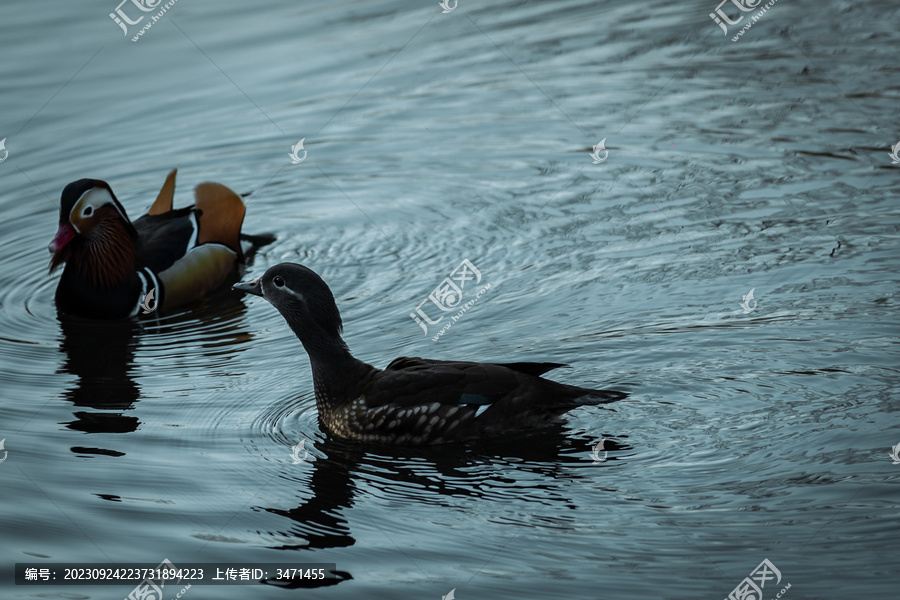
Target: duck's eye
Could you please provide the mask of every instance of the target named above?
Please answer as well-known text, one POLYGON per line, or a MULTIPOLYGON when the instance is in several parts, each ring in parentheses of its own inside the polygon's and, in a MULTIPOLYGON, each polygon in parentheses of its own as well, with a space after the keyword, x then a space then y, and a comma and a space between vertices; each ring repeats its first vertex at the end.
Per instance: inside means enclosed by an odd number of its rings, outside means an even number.
POLYGON ((274 282, 275 286, 280 288, 284 286, 285 282, 281 276, 275 276, 273 279, 273 284, 274 282))
POLYGON ((89 217, 92 215, 93 211, 93 207, 92 206, 88 206, 84 208, 83 213, 82 212, 83 217, 89 217))

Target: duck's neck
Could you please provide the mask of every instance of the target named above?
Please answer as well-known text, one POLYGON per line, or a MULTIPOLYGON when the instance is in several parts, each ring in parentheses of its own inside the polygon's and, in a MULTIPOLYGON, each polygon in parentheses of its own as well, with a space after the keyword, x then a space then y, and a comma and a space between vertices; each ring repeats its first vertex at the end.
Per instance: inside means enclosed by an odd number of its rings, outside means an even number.
POLYGON ((320 332, 314 336, 302 336, 300 339, 309 357, 314 382, 317 404, 332 408, 360 395, 365 384, 377 369, 353 357, 346 344, 340 336, 325 336, 320 332))

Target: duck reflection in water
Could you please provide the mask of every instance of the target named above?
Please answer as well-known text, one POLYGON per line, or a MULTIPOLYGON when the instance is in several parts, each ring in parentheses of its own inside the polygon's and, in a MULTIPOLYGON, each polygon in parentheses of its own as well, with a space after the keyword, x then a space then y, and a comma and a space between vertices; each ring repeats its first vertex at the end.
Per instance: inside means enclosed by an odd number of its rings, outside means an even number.
MULTIPOLYGON (((66 424, 69 429, 89 433, 127 433, 137 430, 139 422, 137 417, 123 415, 124 411, 130 411, 140 396, 139 387, 131 377, 139 323, 130 320, 110 321, 98 321, 60 315, 62 337, 61 350, 65 355, 62 371, 79 377, 77 383, 63 394, 75 407, 95 409, 91 411, 75 411, 75 421, 66 424)), ((73 448, 75 452, 115 455, 124 454, 113 450, 73 448)))
MULTIPOLYGON (((73 412, 75 419, 65 425, 72 430, 87 433, 131 433, 141 425, 138 416, 126 414, 134 410, 141 395, 141 389, 135 378, 138 367, 135 363, 135 352, 142 339, 148 336, 163 338, 183 335, 184 320, 196 321, 195 329, 212 332, 219 326, 216 322, 226 318, 233 322, 242 318, 247 309, 229 290, 228 286, 239 279, 240 273, 233 273, 221 288, 209 296, 203 305, 176 316, 162 324, 157 318, 108 320, 87 319, 59 313, 61 336, 60 350, 65 356, 60 371, 74 376, 78 379, 62 396, 80 410, 73 412)), ((221 360, 224 347, 236 354, 246 349, 246 345, 237 342, 244 339, 238 328, 233 328, 233 336, 217 337, 216 342, 192 344, 192 353, 208 353, 210 359, 221 360)), ((71 450, 78 454, 98 454, 121 457, 125 452, 111 449, 76 446, 71 450)))
MULTIPOLYGON (((543 428, 540 435, 514 434, 500 438, 430 447, 408 448, 391 445, 364 445, 330 435, 306 446, 314 457, 296 465, 286 447, 284 457, 285 463, 281 477, 296 482, 302 502, 294 508, 262 507, 258 509, 289 519, 286 526, 275 531, 257 531, 260 536, 276 538, 279 542, 268 547, 279 550, 320 550, 353 546, 356 542, 344 513, 356 505, 359 491, 375 484, 386 495, 411 495, 416 489, 415 502, 433 502, 447 508, 449 498, 469 497, 484 502, 506 502, 512 489, 518 489, 517 498, 525 503, 534 498, 536 513, 545 512, 552 516, 535 516, 536 521, 558 529, 566 524, 566 509, 576 509, 566 493, 573 480, 594 477, 593 469, 614 466, 618 452, 631 448, 620 438, 606 441, 606 449, 614 453, 603 467, 595 467, 589 455, 592 439, 574 435, 565 424, 552 424, 543 428), (548 510, 548 497, 557 500, 548 510), (537 486, 541 494, 532 494, 537 486)), ((378 518, 373 516, 365 521, 377 528, 378 518)))

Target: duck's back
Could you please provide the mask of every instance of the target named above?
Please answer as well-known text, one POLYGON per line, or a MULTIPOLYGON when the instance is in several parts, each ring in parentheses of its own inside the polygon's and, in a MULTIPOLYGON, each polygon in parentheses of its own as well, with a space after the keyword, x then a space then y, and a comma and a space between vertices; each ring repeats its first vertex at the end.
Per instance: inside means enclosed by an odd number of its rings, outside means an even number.
MULTIPOLYGON (((345 437, 400 444, 429 444, 489 437, 524 428, 551 424, 562 414, 578 405, 610 402, 623 398, 625 393, 581 388, 544 379, 539 375, 563 365, 555 363, 482 363, 401 357, 393 361, 384 370, 373 373, 352 401, 323 416, 328 426, 345 437)), ((321 412, 328 413, 327 407, 320 407, 321 412)))
POLYGON ((196 221, 195 210, 192 206, 157 215, 145 214, 135 221, 134 226, 138 233, 139 243, 137 255, 139 268, 147 267, 158 273, 166 270, 185 255, 196 236, 196 221))

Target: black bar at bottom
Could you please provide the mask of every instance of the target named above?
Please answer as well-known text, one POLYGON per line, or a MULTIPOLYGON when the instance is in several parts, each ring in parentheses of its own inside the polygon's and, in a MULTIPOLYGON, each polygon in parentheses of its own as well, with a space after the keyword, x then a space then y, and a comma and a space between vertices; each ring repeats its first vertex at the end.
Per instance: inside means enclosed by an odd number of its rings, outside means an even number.
POLYGON ((160 563, 125 563, 114 565, 102 563, 15 563, 15 584, 27 586, 54 585, 144 585, 147 590, 171 588, 188 585, 229 585, 258 584, 263 578, 273 583, 306 580, 311 582, 335 577, 336 563, 173 563, 167 559, 160 563))

